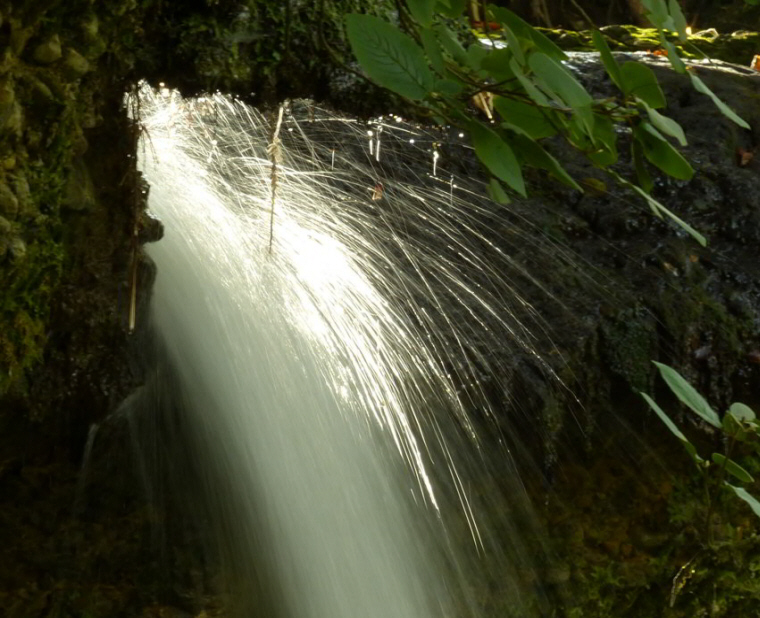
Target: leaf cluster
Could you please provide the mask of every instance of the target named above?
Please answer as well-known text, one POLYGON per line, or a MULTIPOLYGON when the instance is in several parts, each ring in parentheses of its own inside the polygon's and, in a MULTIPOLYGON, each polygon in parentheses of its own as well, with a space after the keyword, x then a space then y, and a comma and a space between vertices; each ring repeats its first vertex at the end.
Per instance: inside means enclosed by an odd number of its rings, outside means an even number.
MULTIPOLYGON (((685 134, 677 122, 660 112, 666 107, 665 97, 651 68, 635 61, 617 62, 600 30, 593 31, 593 42, 608 75, 619 91, 614 98, 596 99, 581 84, 567 64, 568 57, 552 41, 508 9, 488 4, 482 22, 470 22, 476 42, 464 46, 453 25, 461 22, 466 0, 407 0, 400 20, 407 30, 371 15, 353 14, 347 15, 347 34, 354 55, 371 80, 409 100, 437 120, 467 129, 478 157, 491 176, 489 191, 494 199, 508 203, 511 194, 527 195, 523 171, 526 166, 542 169, 561 182, 579 191, 584 190, 540 141, 560 135, 592 163, 644 198, 656 216, 668 216, 704 246, 706 238, 650 195, 654 184, 647 166, 651 165, 676 179, 689 180, 695 172, 678 148, 687 145, 685 134), (629 132, 637 183, 624 179, 610 168, 618 161, 618 135, 629 132), (473 103, 483 111, 484 118, 473 112, 473 103)), ((702 80, 685 66, 665 32, 674 31, 685 41, 687 23, 677 0, 642 0, 647 16, 660 33, 661 42, 675 71, 688 75, 696 89, 710 97, 726 116, 744 128, 749 126, 709 90, 702 80)))
POLYGON ((698 391, 692 386, 674 369, 667 365, 655 362, 660 374, 674 395, 686 406, 706 423, 725 436, 727 444, 725 453, 713 452, 709 458, 703 458, 698 452, 696 447, 683 433, 664 410, 647 393, 640 393, 651 408, 669 429, 681 442, 698 470, 706 477, 710 476, 717 482, 719 487, 730 491, 749 505, 753 512, 760 518, 760 502, 742 486, 734 483, 751 484, 755 482, 753 476, 731 456, 735 446, 742 443, 756 454, 760 454, 760 425, 757 420, 755 412, 748 406, 739 402, 732 404, 721 418, 698 391), (731 482, 726 481, 726 476, 733 477, 731 482))

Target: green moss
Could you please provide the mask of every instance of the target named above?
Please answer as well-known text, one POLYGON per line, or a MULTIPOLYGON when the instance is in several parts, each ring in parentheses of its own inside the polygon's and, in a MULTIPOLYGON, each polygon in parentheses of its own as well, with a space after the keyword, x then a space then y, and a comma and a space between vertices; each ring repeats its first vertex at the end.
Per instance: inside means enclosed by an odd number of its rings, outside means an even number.
POLYGON ((651 382, 651 359, 657 357, 657 333, 656 324, 651 312, 642 307, 633 307, 602 323, 601 329, 604 343, 603 354, 607 366, 625 380, 636 391, 649 390, 651 382))
MULTIPOLYGON (((704 31, 695 33, 683 44, 676 35, 668 35, 668 39, 675 44, 681 56, 694 59, 707 57, 748 66, 753 57, 760 49, 760 32, 740 31, 727 34, 720 34, 714 31, 704 31)), ((601 28, 612 51, 656 51, 662 48, 657 30, 653 28, 642 28, 630 25, 620 25, 601 28)), ((589 31, 573 31, 538 28, 565 51, 595 51, 589 31)))
POLYGON ((22 371, 32 366, 42 358, 51 306, 51 300, 61 276, 63 260, 63 252, 60 245, 47 236, 39 239, 27 247, 26 255, 20 263, 9 267, 0 268, 0 287, 4 292, 0 298, 0 394, 2 394, 22 371))

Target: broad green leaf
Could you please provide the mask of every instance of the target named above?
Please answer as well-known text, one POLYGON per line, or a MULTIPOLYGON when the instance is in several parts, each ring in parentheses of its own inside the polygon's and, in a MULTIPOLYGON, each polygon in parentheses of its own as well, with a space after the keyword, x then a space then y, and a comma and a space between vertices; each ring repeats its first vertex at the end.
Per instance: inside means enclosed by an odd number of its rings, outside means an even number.
POLYGON ((627 61, 620 68, 623 79, 624 90, 625 94, 635 96, 644 101, 652 108, 662 108, 666 106, 666 100, 653 72, 650 68, 640 63, 632 61, 627 61))
POLYGON ((459 95, 464 91, 464 87, 460 82, 448 79, 442 79, 436 81, 433 87, 433 91, 445 95, 454 97, 459 95))
POLYGON ((505 205, 511 203, 511 200, 497 179, 491 177, 487 189, 488 193, 492 200, 500 204, 505 205))
POLYGON ((479 159, 494 176, 503 181, 511 188, 524 197, 527 195, 520 165, 511 147, 496 133, 482 124, 472 122, 469 126, 475 152, 479 159))
POLYGON ((514 58, 512 58, 509 63, 509 67, 528 95, 536 104, 545 107, 549 107, 549 100, 535 85, 524 73, 514 58))
MULTIPOLYGON (((632 156, 638 181, 640 185, 647 194, 651 193, 654 184, 646 164, 642 145, 639 141, 634 139, 631 143, 632 149, 632 156)), ((656 216, 662 219, 662 213, 657 209, 652 209, 656 216)))
POLYGON ((496 82, 506 82, 515 79, 515 74, 510 68, 509 64, 513 55, 510 49, 502 48, 504 49, 496 49, 490 52, 481 62, 481 68, 487 72, 496 82))
POLYGON ((681 146, 687 146, 687 141, 683 129, 676 121, 661 114, 654 109, 645 102, 640 100, 646 110, 652 125, 662 132, 673 137, 679 142, 681 146))
POLYGON ((696 449, 693 445, 673 422, 670 418, 659 406, 655 401, 645 393, 639 392, 652 409, 659 417, 673 434, 681 441, 689 454, 695 462, 701 462, 702 458, 697 453, 696 449))
POLYGON ((350 14, 347 18, 347 33, 352 50, 360 64, 371 79, 381 86, 389 89, 411 100, 419 100, 424 98, 432 88, 434 80, 433 74, 428 67, 424 52, 413 39, 385 21, 370 15, 350 14))
POLYGON ((707 422, 713 426, 719 428, 721 427, 719 416, 709 405, 703 397, 673 368, 667 365, 653 361, 659 370, 661 375, 671 390, 677 397, 681 401, 707 422))
POLYGON ((504 121, 521 129, 532 138, 537 139, 553 136, 557 133, 557 129, 550 120, 553 114, 552 110, 509 98, 496 96, 494 100, 494 107, 504 121))
POLYGON ((453 18, 459 17, 465 11, 467 0, 439 0, 436 6, 436 10, 448 17, 453 18))
POLYGON ((570 72, 566 67, 541 52, 536 52, 531 55, 528 62, 543 90, 548 93, 555 92, 566 105, 572 108, 574 113, 579 119, 587 134, 593 139, 594 117, 591 108, 593 100, 589 94, 570 72))
POLYGON ((432 25, 433 16, 436 0, 406 0, 406 4, 416 22, 426 28, 432 25))
POLYGON ((681 41, 686 41, 687 39, 686 29, 688 25, 687 21, 684 15, 678 0, 669 0, 668 3, 669 12, 674 24, 676 32, 677 32, 681 41))
POLYGON ((726 482, 725 484, 733 490, 739 498, 746 502, 757 516, 760 517, 760 502, 755 498, 748 492, 744 488, 740 487, 734 486, 726 482))
POLYGON ((750 129, 749 124, 740 117, 715 95, 712 91, 694 72, 690 71, 689 75, 696 90, 710 97, 721 112, 734 122, 743 128, 750 129))
POLYGON ((722 420, 722 429, 727 436, 737 439, 741 442, 745 442, 747 439, 747 433, 739 420, 738 420, 730 413, 725 414, 722 420))
POLYGON ((645 7, 648 19, 658 28, 666 28, 670 17, 667 6, 664 0, 641 0, 642 5, 645 7))
POLYGON ((626 181, 618 175, 613 174, 621 184, 627 185, 646 200, 653 211, 658 214, 667 216, 693 237, 702 247, 707 246, 707 239, 700 233, 654 198, 640 187, 626 181))
POLYGON ((531 41, 539 51, 559 61, 567 59, 567 55, 555 44, 549 39, 508 9, 491 5, 489 10, 495 20, 501 23, 513 31, 516 37, 531 41))
POLYGON ((712 460, 717 464, 725 467, 725 470, 733 476, 743 482, 748 483, 753 483, 754 479, 744 468, 734 461, 718 453, 713 453, 712 460))
POLYGON ((693 176, 694 170, 685 158, 650 124, 644 121, 639 124, 634 130, 633 137, 641 143, 646 158, 653 164, 669 175, 682 180, 690 180, 693 176))
POLYGON ((602 62, 608 74, 617 87, 624 92, 624 80, 621 72, 620 67, 612 54, 610 49, 602 33, 597 30, 592 30, 592 37, 595 48, 599 51, 602 62))
POLYGON ((433 69, 440 75, 445 75, 446 71, 445 63, 440 49, 440 45, 438 39, 435 34, 431 29, 420 29, 420 38, 426 55, 433 69))
POLYGON ((730 405, 729 412, 738 422, 755 421, 756 417, 755 412, 748 406, 739 402, 730 405))
POLYGON ((584 108, 592 105, 593 99, 567 68, 542 52, 532 53, 529 59, 529 65, 535 74, 546 82, 562 99, 570 108, 584 108))
POLYGON ((457 38, 449 29, 443 26, 437 26, 433 28, 443 48, 456 63, 462 66, 468 66, 468 59, 466 51, 457 38))
POLYGON ((468 64, 471 67, 476 70, 480 70, 482 62, 490 53, 488 48, 477 41, 469 46, 467 50, 468 64))
POLYGON ((515 34, 508 26, 504 25, 502 31, 507 43, 507 49, 510 50, 514 57, 520 65, 525 65, 525 56, 524 51, 520 42, 515 34))
POLYGON ((526 134, 516 130, 512 138, 514 147, 521 159, 528 165, 546 170, 554 177, 568 186, 581 192, 584 192, 582 188, 551 154, 550 154, 539 144, 526 134))

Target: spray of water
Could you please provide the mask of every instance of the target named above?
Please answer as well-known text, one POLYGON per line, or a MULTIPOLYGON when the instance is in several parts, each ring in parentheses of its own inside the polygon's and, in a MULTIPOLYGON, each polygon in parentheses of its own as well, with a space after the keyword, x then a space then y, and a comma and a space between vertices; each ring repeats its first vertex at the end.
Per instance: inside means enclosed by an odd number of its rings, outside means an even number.
POLYGON ((145 134, 140 165, 151 186, 149 207, 165 222, 166 238, 149 249, 159 269, 151 310, 172 368, 171 390, 192 435, 208 505, 239 598, 256 588, 240 605, 247 616, 268 596, 269 614, 302 618, 409 617, 484 615, 477 580, 488 580, 501 598, 500 615, 529 615, 528 606, 541 605, 522 598, 532 563, 518 535, 483 512, 483 504, 494 501, 484 480, 473 481, 471 467, 483 467, 478 432, 491 413, 482 396, 483 383, 502 389, 490 349, 510 349, 534 356, 532 329, 542 325, 517 290, 522 281, 541 286, 492 241, 495 227, 500 234, 525 235, 524 228, 493 217, 493 209, 479 198, 480 187, 447 171, 439 151, 442 141, 457 137, 427 132, 388 116, 366 125, 299 101, 266 115, 221 94, 187 101, 174 92, 143 89, 138 97, 145 134), (393 153, 411 150, 420 164, 413 167, 393 153))

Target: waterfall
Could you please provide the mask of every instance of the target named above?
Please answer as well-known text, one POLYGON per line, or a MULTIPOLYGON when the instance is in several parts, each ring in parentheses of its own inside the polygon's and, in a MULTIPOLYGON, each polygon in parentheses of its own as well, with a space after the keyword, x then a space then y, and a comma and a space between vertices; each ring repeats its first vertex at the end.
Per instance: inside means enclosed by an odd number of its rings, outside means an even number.
MULTIPOLYGON (((487 235, 494 223, 476 182, 454 176, 440 159, 441 139, 458 141, 458 135, 425 131, 390 116, 367 123, 349 120, 301 101, 266 115, 223 95, 184 100, 176 92, 142 89, 139 119, 145 129, 139 166, 150 184, 149 208, 164 222, 166 238, 148 248, 158 272, 150 313, 170 370, 156 379, 182 417, 205 504, 202 515, 225 561, 227 578, 241 614, 303 618, 413 618, 485 615, 485 605, 503 615, 530 616, 539 606, 527 541, 530 525, 517 532, 513 518, 497 514, 523 502, 519 479, 509 479, 516 493, 501 501, 481 443, 482 428, 495 423, 481 391, 504 389, 492 360, 515 349, 541 362, 533 346, 532 328, 541 328, 540 319, 518 293, 519 279, 541 286, 487 235), (417 154, 419 169, 391 159, 402 146, 417 154)), ((502 475, 513 474, 508 444, 503 443, 502 475)), ((523 236, 531 232, 504 220, 499 227, 523 236)))

